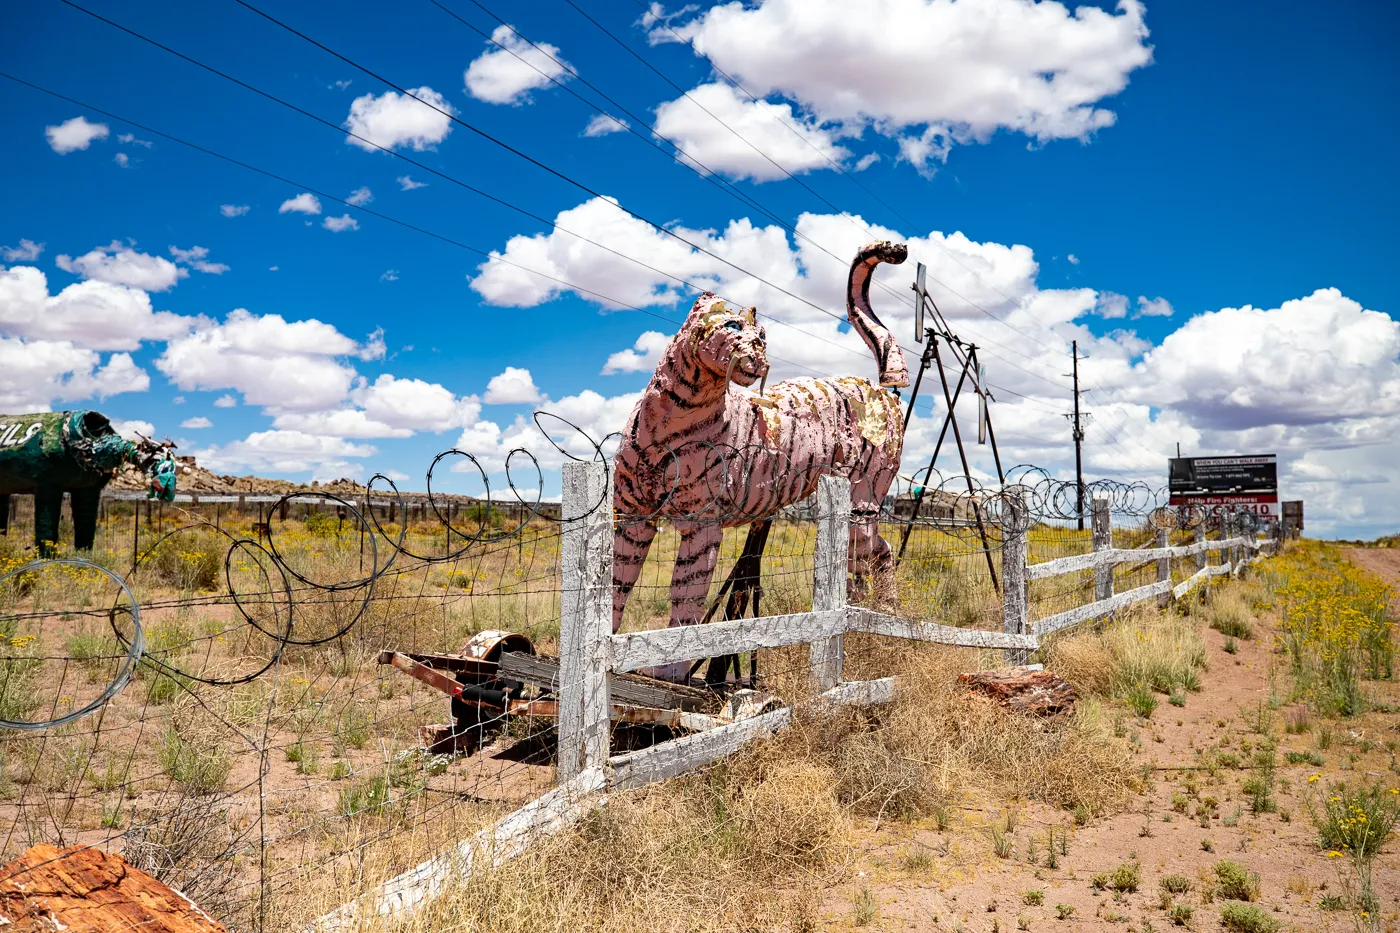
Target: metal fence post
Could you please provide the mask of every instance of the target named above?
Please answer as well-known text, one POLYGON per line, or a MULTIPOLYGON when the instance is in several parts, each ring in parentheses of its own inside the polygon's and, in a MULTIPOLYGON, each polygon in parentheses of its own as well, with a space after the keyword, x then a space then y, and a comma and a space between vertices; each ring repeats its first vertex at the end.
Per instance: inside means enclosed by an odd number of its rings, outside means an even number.
POLYGON ((609 638, 611 634, 611 595, 613 539, 611 474, 605 462, 567 463, 562 468, 562 513, 564 521, 560 563, 562 576, 558 735, 558 766, 560 782, 569 780, 586 769, 604 766, 610 750, 610 696, 608 670, 609 638))
MULTIPOLYGON (((1009 634, 1025 634, 1029 633, 1028 606, 1028 572, 1027 534, 1029 526, 1029 515, 1023 491, 1020 487, 1010 487, 1002 494, 1002 537, 1003 631, 1009 634)), ((1013 666, 1025 664, 1029 655, 1028 649, 1006 648, 1003 653, 1006 663, 1013 666)))
MULTIPOLYGON (((1156 578, 1157 582, 1170 581, 1171 575, 1170 556, 1158 557, 1156 568, 1156 578)), ((1170 534, 1167 529, 1162 528, 1157 530, 1156 541, 1156 547, 1160 549, 1170 547, 1170 534)), ((1159 608, 1166 608, 1171 602, 1171 592, 1159 594, 1157 602, 1159 608)))
MULTIPOLYGON (((1105 497, 1095 496, 1092 501, 1092 545, 1095 552, 1112 549, 1113 541, 1109 500, 1105 497)), ((1094 574, 1095 586, 1095 601, 1106 600, 1114 595, 1113 564, 1095 566, 1094 574)))
MULTIPOLYGON (((817 486, 815 515, 817 532, 814 562, 813 611, 844 609, 847 603, 847 574, 851 513, 850 483, 845 477, 821 476, 817 486)), ((843 634, 837 634, 817 639, 811 643, 809 658, 811 675, 821 690, 832 689, 840 683, 844 656, 843 634)))

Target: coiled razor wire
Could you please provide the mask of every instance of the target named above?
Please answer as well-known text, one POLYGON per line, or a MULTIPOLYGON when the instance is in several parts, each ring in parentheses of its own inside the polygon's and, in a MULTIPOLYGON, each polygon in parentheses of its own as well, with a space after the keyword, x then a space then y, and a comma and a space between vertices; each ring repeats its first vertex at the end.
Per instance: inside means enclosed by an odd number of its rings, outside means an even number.
MULTIPOLYGON (((229 541, 222 568, 227 597, 245 623, 273 642, 265 664, 240 676, 219 678, 188 672, 167 660, 147 653, 139 606, 126 578, 89 560, 78 558, 39 559, 0 576, 0 582, 56 564, 95 570, 116 583, 120 590, 108 613, 111 627, 126 651, 120 669, 106 688, 85 706, 56 719, 30 721, 0 720, 0 728, 39 731, 65 725, 99 710, 131 682, 141 660, 187 682, 232 687, 258 679, 276 665, 288 646, 311 647, 341 639, 366 616, 378 584, 404 558, 431 565, 459 560, 474 547, 507 541, 522 533, 532 519, 561 525, 614 506, 605 493, 579 516, 565 518, 541 507, 544 472, 536 456, 523 446, 506 453, 502 472, 521 519, 510 527, 492 528, 493 494, 487 465, 474 454, 455 448, 436 454, 427 471, 426 507, 452 543, 444 554, 416 553, 407 546, 407 521, 392 536, 371 507, 367 513, 353 500, 326 492, 293 492, 280 497, 268 512, 265 543, 235 536, 205 521, 183 525, 163 535, 138 558, 127 575, 134 575, 167 540, 194 528, 221 534, 229 541), (276 515, 297 498, 336 502, 370 543, 369 568, 360 577, 340 581, 316 580, 294 567, 277 544, 276 515), (447 518, 433 488, 433 477, 443 462, 458 457, 480 476, 486 495, 476 503, 475 530, 456 527, 447 518), (298 593, 354 594, 355 611, 331 633, 308 638, 297 637, 298 593), (234 583, 234 568, 255 568, 264 585, 260 593, 242 592, 234 583), (534 474, 534 485, 522 487, 515 479, 519 468, 534 474), (129 636, 117 623, 122 612, 132 617, 129 636), (271 606, 270 621, 254 612, 252 605, 271 606), (532 502, 522 488, 534 491, 532 502)), ((897 475, 878 512, 879 523, 933 526, 951 535, 998 532, 1011 491, 1018 493, 1012 520, 1018 527, 1079 517, 1079 504, 1106 498, 1113 514, 1147 521, 1160 530, 1193 529, 1226 519, 1235 533, 1252 534, 1259 524, 1256 515, 1222 506, 1167 506, 1167 489, 1105 479, 1082 484, 1053 477, 1042 467, 1023 463, 1006 471, 1004 482, 994 486, 975 476, 944 475, 930 466, 912 477, 897 475), (922 517, 923 507, 901 516, 900 501, 930 501, 945 517, 922 517)), ((616 515, 618 523, 653 523, 661 519, 737 526, 772 517, 807 518, 803 504, 781 501, 777 478, 802 498, 814 490, 821 475, 863 475, 878 450, 872 446, 863 459, 833 467, 826 463, 794 462, 786 453, 761 446, 688 442, 678 445, 657 445, 638 452, 632 468, 647 488, 641 510, 616 515)), ((569 461, 612 463, 604 448, 620 435, 615 433, 598 440, 568 419, 546 412, 535 412, 534 423, 557 453, 569 461)), ((368 481, 362 502, 388 497, 404 515, 405 498, 391 478, 378 472, 368 481)))
POLYGON ((134 675, 145 650, 145 636, 140 621, 140 607, 133 593, 122 576, 92 561, 80 558, 50 558, 33 561, 0 576, 0 587, 16 576, 28 573, 35 573, 52 566, 73 566, 98 572, 114 582, 128 598, 129 604, 119 607, 131 616, 132 634, 127 643, 127 650, 117 674, 107 686, 89 703, 62 716, 46 720, 25 721, 0 718, 0 727, 24 731, 42 731, 67 725, 97 711, 125 688, 134 675))

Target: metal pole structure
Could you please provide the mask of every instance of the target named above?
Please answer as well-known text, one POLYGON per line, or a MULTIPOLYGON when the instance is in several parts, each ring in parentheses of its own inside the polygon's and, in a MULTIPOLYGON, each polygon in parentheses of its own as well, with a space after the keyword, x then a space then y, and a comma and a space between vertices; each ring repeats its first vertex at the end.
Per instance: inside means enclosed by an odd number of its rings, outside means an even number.
POLYGON ((932 343, 934 338, 930 335, 928 344, 925 348, 920 360, 920 364, 911 392, 903 424, 903 432, 907 434, 907 429, 912 417, 914 405, 926 370, 932 360, 932 343))
MULTIPOLYGON (((991 445, 998 476, 999 484, 1004 486, 1005 479, 991 417, 990 407, 987 403, 986 390, 979 377, 977 387, 983 398, 983 410, 988 437, 991 445)), ((972 345, 969 357, 969 361, 975 371, 980 372, 976 358, 976 346, 972 345)))
MULTIPOLYGON (((950 394, 947 379, 935 343, 935 360, 937 361, 949 414, 962 466, 967 483, 970 501, 975 499, 975 493, 957 419, 953 416, 954 400, 950 394)), ((992 583, 995 590, 1000 591, 1000 587, 990 552, 991 550, 981 510, 973 500, 972 507, 992 583)), ((964 376, 968 368, 965 362, 964 376)), ((971 362, 970 355, 967 362, 971 362)))
MULTIPOLYGON (((952 396, 952 402, 949 407, 925 476, 925 481, 914 494, 909 522, 905 524, 896 558, 896 566, 901 561, 925 493, 950 423, 954 416, 954 409, 969 371, 969 361, 964 361, 963 368, 957 387, 952 396)), ((944 380, 945 399, 947 389, 945 376, 943 376, 941 357, 937 355, 937 336, 930 330, 929 337, 929 349, 938 363, 941 376, 944 380)))
POLYGON ((1074 393, 1073 436, 1075 447, 1077 495, 1077 527, 1079 531, 1084 531, 1084 486, 1082 474, 1082 443, 1084 436, 1081 420, 1078 369, 1077 340, 1072 342, 1074 393))

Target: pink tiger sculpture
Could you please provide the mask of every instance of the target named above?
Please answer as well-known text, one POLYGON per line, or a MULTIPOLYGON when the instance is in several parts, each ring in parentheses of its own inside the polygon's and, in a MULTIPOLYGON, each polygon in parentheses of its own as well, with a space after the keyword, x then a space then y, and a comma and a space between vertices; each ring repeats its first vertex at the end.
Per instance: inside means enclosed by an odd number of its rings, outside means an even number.
POLYGON ((899 465, 902 448, 902 415, 896 394, 885 390, 910 384, 902 349, 868 305, 872 271, 880 262, 903 263, 906 245, 878 242, 862 247, 851 266, 847 294, 848 320, 874 353, 880 372, 880 386, 858 377, 795 379, 776 383, 761 394, 746 389, 767 375, 766 337, 753 308, 734 309, 710 292, 702 294, 668 347, 626 425, 615 461, 615 534, 613 628, 616 632, 662 516, 672 520, 681 537, 671 583, 672 627, 701 621, 724 529, 765 518, 813 493, 823 472, 847 476, 852 483, 851 570, 861 578, 873 578, 875 598, 884 604, 894 601, 894 570, 890 547, 878 534, 878 511, 899 465))

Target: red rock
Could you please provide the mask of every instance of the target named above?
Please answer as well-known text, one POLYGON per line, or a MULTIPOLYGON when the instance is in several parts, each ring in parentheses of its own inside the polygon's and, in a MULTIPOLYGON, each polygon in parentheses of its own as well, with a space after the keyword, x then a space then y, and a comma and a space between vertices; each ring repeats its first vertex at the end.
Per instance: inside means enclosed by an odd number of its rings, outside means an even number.
POLYGON ((117 854, 81 846, 62 848, 40 843, 0 869, 0 928, 7 933, 122 933, 227 933, 226 928, 205 913, 183 895, 130 864, 117 854))

